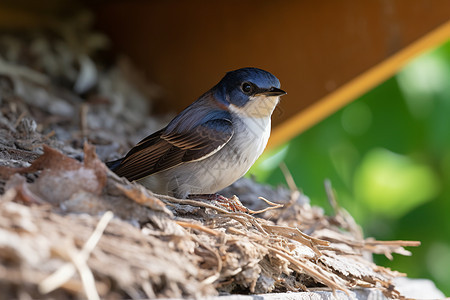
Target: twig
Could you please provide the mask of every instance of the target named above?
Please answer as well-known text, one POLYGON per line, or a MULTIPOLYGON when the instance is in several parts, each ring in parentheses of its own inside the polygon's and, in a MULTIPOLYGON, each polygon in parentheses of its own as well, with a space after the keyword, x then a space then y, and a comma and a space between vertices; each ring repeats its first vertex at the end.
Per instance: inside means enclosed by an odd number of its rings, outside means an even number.
POLYGON ((269 210, 271 210, 281 208, 285 205, 281 204, 279 204, 272 202, 268 200, 261 196, 257 198, 260 199, 267 203, 267 204, 272 206, 265 208, 261 210, 255 211, 248 209, 249 213, 252 214, 257 214, 265 212, 269 210))
POLYGON ((85 261, 89 258, 90 254, 96 246, 108 224, 113 217, 113 212, 108 211, 102 216, 95 229, 83 247, 82 250, 77 253, 73 253, 69 252, 69 256, 73 262, 63 264, 59 269, 39 283, 38 289, 43 294, 48 293, 60 287, 74 275, 77 267, 83 282, 83 286, 87 297, 91 300, 95 300, 100 299, 95 284, 91 271, 86 271, 87 266, 85 261))
POLYGON ((89 109, 89 108, 88 104, 84 103, 82 103, 80 107, 80 125, 81 133, 83 138, 86 138, 88 131, 88 126, 87 117, 89 109))
POLYGON ((51 130, 51 131, 44 135, 43 138, 44 140, 48 140, 49 139, 57 133, 53 130, 51 130))
POLYGON ((219 207, 212 204, 209 204, 201 201, 186 199, 178 199, 170 196, 155 194, 155 197, 159 198, 159 199, 184 205, 189 205, 199 207, 210 208, 224 214, 229 214, 232 213, 225 209, 219 207))
POLYGON ((216 236, 220 235, 220 233, 214 230, 199 224, 197 224, 181 221, 175 221, 177 224, 185 228, 190 228, 199 230, 212 235, 216 236))
POLYGON ((284 206, 285 211, 286 209, 294 204, 300 195, 301 193, 297 186, 291 173, 287 166, 283 161, 279 166, 284 176, 289 188, 291 193, 289 202, 287 202, 284 206))
MULTIPOLYGON (((215 205, 206 203, 201 201, 188 199, 178 199, 170 196, 164 195, 155 194, 155 198, 156 197, 164 201, 165 200, 171 202, 173 202, 184 205, 189 205, 199 207, 210 208, 224 214, 228 214, 239 213, 237 212, 232 212, 228 210, 219 207, 215 205)), ((282 207, 283 207, 283 205, 272 202, 262 197, 257 197, 260 199, 264 201, 271 206, 261 210, 255 211, 248 209, 247 209, 250 214, 256 214, 264 212, 272 209, 276 209, 282 207)))
POLYGON ((23 111, 18 117, 16 121, 13 126, 15 130, 16 128, 17 130, 17 128, 19 124, 26 115, 27 113, 27 111, 23 111))
POLYGON ((81 255, 73 248, 68 248, 68 254, 73 264, 77 270, 80 275, 83 286, 84 291, 86 295, 87 299, 94 300, 99 300, 100 298, 97 291, 94 277, 87 263, 86 259, 81 255))
POLYGON ((380 245, 394 247, 417 247, 421 245, 421 242, 419 241, 409 241, 399 240, 387 241, 383 241, 367 239, 364 242, 365 245, 380 245))
POLYGON ((290 192, 299 191, 295 182, 292 175, 287 166, 284 162, 281 162, 279 166, 284 176, 289 188, 292 191, 290 192))
POLYGON ((333 210, 335 216, 339 214, 339 206, 336 200, 336 198, 332 187, 331 182, 328 178, 324 181, 324 185, 327 196, 327 198, 333 210))
POLYGON ((302 239, 297 241, 300 241, 298 242, 307 241, 311 241, 316 244, 319 245, 324 246, 328 246, 330 243, 327 241, 316 238, 315 238, 304 233, 300 230, 297 228, 276 225, 264 224, 263 227, 264 227, 271 230, 272 231, 289 238, 295 239, 295 237, 299 237, 302 239))

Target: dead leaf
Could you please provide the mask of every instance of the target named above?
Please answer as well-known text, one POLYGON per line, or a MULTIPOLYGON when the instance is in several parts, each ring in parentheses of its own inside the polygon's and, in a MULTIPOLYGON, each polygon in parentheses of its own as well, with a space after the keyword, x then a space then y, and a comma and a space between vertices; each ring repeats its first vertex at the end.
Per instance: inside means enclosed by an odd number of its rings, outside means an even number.
POLYGON ((100 195, 106 183, 107 174, 107 170, 105 166, 96 156, 94 147, 86 143, 84 148, 85 152, 85 162, 81 163, 44 144, 44 154, 32 162, 31 166, 22 168, 0 167, 1 173, 9 177, 14 174, 35 173, 33 172, 42 171, 34 183, 27 183, 23 180, 21 181, 15 176, 11 177, 7 184, 7 188, 15 187, 25 202, 42 202, 42 199, 53 204, 60 204, 69 199, 75 194, 81 191, 85 191, 96 195, 100 195))

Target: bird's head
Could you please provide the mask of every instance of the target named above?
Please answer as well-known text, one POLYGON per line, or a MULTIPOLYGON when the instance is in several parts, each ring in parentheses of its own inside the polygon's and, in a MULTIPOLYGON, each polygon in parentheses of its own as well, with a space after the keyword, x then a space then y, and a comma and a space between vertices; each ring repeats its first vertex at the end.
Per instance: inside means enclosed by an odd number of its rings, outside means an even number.
POLYGON ((275 76, 268 72, 257 68, 241 68, 227 73, 221 81, 216 85, 214 95, 217 100, 226 106, 232 112, 242 115, 255 118, 270 117, 272 113, 279 101, 279 97, 287 93, 280 89, 280 82, 275 76))

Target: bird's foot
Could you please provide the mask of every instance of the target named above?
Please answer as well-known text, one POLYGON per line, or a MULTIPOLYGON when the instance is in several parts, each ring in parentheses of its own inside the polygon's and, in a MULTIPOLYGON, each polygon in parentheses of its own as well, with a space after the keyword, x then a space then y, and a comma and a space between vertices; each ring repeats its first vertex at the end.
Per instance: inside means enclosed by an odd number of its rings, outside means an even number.
POLYGON ((230 198, 228 198, 216 193, 217 194, 192 194, 188 196, 188 198, 193 199, 200 199, 204 200, 213 201, 213 203, 226 209, 233 212, 240 212, 249 213, 249 210, 244 206, 236 195, 234 195, 230 198))

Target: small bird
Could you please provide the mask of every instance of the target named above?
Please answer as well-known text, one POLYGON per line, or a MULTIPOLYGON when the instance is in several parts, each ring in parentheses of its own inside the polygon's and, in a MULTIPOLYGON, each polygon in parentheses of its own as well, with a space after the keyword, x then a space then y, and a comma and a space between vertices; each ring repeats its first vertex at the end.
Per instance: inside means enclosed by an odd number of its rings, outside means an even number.
POLYGON ((108 167, 118 175, 140 183, 154 192, 184 199, 193 195, 215 195, 220 190, 230 185, 245 174, 262 153, 269 139, 271 128, 271 116, 281 96, 287 93, 280 89, 280 82, 274 75, 261 69, 248 67, 229 72, 213 87, 180 113, 164 128, 143 139, 127 153, 125 157, 107 163, 108 167))

